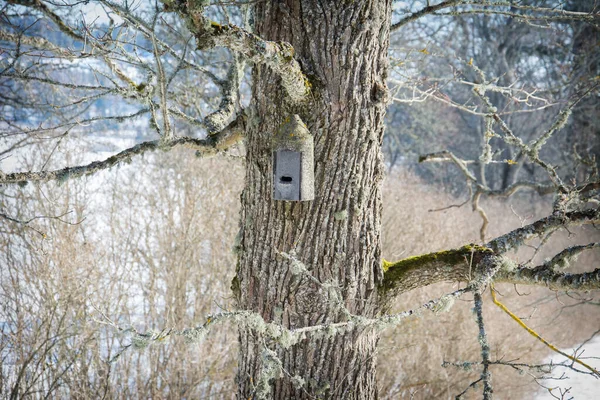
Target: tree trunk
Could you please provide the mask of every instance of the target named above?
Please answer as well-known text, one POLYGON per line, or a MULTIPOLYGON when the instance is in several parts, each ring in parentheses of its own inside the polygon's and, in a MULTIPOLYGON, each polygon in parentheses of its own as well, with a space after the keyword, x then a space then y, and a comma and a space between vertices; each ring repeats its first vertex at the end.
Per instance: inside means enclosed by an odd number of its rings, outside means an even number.
MULTIPOLYGON (((289 329, 349 320, 357 317, 372 317, 379 312, 378 286, 382 278, 381 259, 381 183, 383 176, 381 149, 387 91, 385 86, 389 35, 391 1, 290 1, 256 3, 255 24, 257 34, 264 39, 289 42, 296 51, 296 58, 309 77, 312 93, 309 101, 300 105, 288 102, 277 76, 266 67, 256 65, 253 77, 253 94, 255 101, 250 112, 247 136, 246 183, 242 198, 240 255, 237 272, 239 307, 259 313, 265 320, 280 323, 289 329), (306 202, 273 201, 271 137, 292 114, 299 114, 314 137, 315 200, 306 202)), ((239 397, 244 399, 267 397, 282 399, 319 398, 376 399, 375 356, 378 333, 357 328, 317 335, 313 334, 278 342, 267 340, 259 325, 240 327, 239 397)))

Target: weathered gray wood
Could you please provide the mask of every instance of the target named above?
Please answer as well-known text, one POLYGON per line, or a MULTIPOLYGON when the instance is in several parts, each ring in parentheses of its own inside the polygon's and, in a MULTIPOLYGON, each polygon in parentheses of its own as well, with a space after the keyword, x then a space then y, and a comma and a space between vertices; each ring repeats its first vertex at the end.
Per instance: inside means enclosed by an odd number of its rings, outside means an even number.
POLYGON ((309 201, 314 199, 314 140, 304 123, 298 115, 293 115, 287 119, 274 135, 272 143, 274 175, 273 173, 274 200, 309 201))

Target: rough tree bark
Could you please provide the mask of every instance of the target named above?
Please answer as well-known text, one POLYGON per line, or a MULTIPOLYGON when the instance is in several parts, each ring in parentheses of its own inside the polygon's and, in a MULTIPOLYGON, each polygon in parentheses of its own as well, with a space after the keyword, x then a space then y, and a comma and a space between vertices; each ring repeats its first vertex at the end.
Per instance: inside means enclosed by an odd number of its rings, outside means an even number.
MULTIPOLYGON (((295 57, 309 77, 311 95, 305 103, 289 103, 278 76, 265 66, 256 66, 253 77, 254 109, 250 111, 247 135, 246 185, 242 195, 240 256, 235 286, 239 285, 239 306, 258 313, 266 320, 281 323, 288 329, 347 320, 350 314, 371 318, 379 312, 377 284, 382 280, 381 258, 381 198, 380 185, 383 175, 381 149, 385 109, 387 61, 391 2, 384 0, 350 2, 320 2, 310 1, 257 2, 255 17, 256 34, 265 40, 289 42, 295 50, 295 57), (284 202, 272 200, 271 136, 292 114, 298 114, 307 125, 315 140, 315 200, 308 202, 284 202)), ((329 336, 307 336, 288 348, 267 342, 258 330, 243 327, 240 332, 239 397, 245 399, 270 392, 270 396, 279 399, 304 398, 376 398, 375 357, 377 334, 356 329, 329 336), (276 354, 283 365, 272 365, 275 359, 268 354, 276 354)))

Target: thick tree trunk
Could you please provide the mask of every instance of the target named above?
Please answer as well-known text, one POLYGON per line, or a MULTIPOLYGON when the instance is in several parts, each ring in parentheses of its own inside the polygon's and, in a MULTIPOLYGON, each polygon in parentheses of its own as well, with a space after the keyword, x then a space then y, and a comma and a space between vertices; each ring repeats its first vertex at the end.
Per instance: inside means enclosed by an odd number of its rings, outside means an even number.
MULTIPOLYGON (((267 40, 290 42, 296 51, 296 58, 310 79, 313 94, 305 105, 292 104, 288 101, 276 75, 266 67, 255 66, 253 93, 255 102, 248 118, 246 186, 242 195, 240 256, 237 273, 240 308, 257 312, 267 321, 274 321, 292 328, 343 321, 356 316, 373 317, 378 311, 378 285, 382 278, 380 254, 381 197, 380 186, 383 175, 381 148, 385 111, 387 60, 391 1, 289 1, 257 2, 255 21, 257 34, 267 40), (271 138, 285 120, 293 114, 299 114, 315 138, 315 200, 307 202, 273 201, 271 138)), ((376 398, 375 357, 377 333, 356 328, 324 335, 293 338, 288 345, 267 340, 258 327, 242 327, 240 333, 240 350, 238 380, 240 398, 270 397, 279 399, 302 398, 376 398)))

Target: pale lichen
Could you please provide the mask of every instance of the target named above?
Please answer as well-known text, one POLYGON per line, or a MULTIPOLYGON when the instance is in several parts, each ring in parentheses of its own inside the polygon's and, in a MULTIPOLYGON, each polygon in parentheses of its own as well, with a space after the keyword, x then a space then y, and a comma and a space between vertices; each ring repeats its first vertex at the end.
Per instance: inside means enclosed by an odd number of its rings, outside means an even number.
POLYGON ((512 260, 506 257, 498 257, 498 260, 500 264, 500 271, 507 272, 511 272, 518 268, 518 264, 512 260))
POLYGON ((282 365, 281 361, 278 357, 276 352, 265 347, 261 353, 261 357, 262 367, 258 376, 255 391, 255 397, 258 399, 269 399, 272 389, 270 381, 282 377, 283 373, 282 365))
POLYGON ((287 329, 283 329, 280 336, 279 337, 278 342, 281 346, 282 348, 287 349, 298 343, 302 336, 287 329))
POLYGON ((305 381, 302 377, 298 375, 295 375, 291 377, 290 380, 292 384, 296 389, 300 389, 303 388, 306 382, 305 381))
POLYGON ((445 312, 447 312, 451 309, 455 302, 455 297, 450 295, 443 295, 439 300, 437 304, 436 303, 432 309, 433 313, 439 314, 445 312))
POLYGON ((344 209, 334 213, 334 219, 337 221, 342 221, 346 219, 348 215, 348 211, 345 209, 344 209))
POLYGON ((151 329, 144 333, 136 333, 132 336, 131 340, 131 344, 134 348, 139 349, 144 349, 154 342, 159 336, 159 332, 151 329))
POLYGON ((197 327, 199 328, 184 329, 181 333, 186 343, 198 343, 202 341, 206 336, 209 330, 203 327, 197 327))

